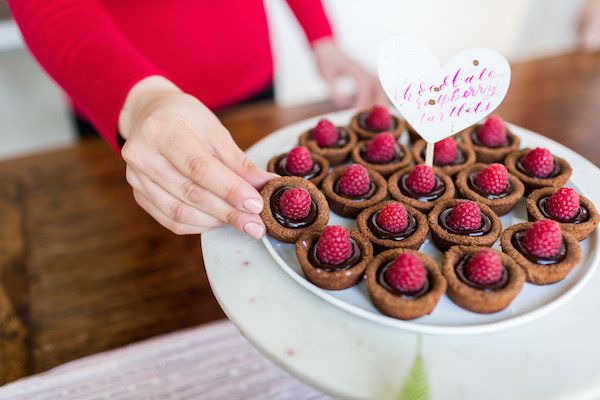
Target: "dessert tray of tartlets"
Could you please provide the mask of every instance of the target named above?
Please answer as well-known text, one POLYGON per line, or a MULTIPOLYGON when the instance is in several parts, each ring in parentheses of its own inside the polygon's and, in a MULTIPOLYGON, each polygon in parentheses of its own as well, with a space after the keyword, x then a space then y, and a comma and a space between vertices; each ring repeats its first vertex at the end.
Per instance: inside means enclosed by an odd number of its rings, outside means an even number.
POLYGON ((306 120, 284 128, 257 145, 254 152, 261 154, 267 169, 279 175, 262 189, 264 208, 261 216, 267 227, 264 244, 277 263, 297 282, 327 302, 363 318, 393 327, 427 333, 476 333, 508 328, 547 314, 574 296, 590 278, 598 263, 596 227, 600 217, 593 203, 572 177, 574 164, 548 150, 556 144, 541 136, 507 123, 497 116, 491 116, 477 124, 435 144, 433 168, 425 165, 425 143, 404 120, 379 105, 367 110, 348 110, 306 120))

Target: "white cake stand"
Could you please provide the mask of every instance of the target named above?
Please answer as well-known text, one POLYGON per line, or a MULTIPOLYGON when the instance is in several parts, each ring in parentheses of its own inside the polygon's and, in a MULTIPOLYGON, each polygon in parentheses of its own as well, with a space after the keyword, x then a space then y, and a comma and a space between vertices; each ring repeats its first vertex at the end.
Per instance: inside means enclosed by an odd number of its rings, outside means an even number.
MULTIPOLYGON (((258 349, 283 368, 304 381, 336 397, 358 399, 395 399, 405 385, 415 384, 430 393, 432 399, 600 399, 600 274, 595 273, 578 293, 550 314, 517 327, 492 333, 468 335, 442 335, 417 333, 379 324, 346 311, 317 296, 300 285, 281 269, 260 241, 254 240, 228 227, 202 235, 202 247, 206 270, 215 295, 226 314, 258 349), (418 355, 423 362, 418 368, 413 368, 418 355)), ((600 170, 576 153, 541 136, 537 137, 540 145, 569 161, 574 169, 573 178, 593 202, 600 205, 600 170)), ((270 155, 281 152, 281 143, 298 132, 298 126, 291 126, 268 137, 247 152, 261 166, 270 155)), ((593 252, 597 252, 596 234, 591 244, 593 252)), ((315 118, 303 124, 313 124, 315 118)))

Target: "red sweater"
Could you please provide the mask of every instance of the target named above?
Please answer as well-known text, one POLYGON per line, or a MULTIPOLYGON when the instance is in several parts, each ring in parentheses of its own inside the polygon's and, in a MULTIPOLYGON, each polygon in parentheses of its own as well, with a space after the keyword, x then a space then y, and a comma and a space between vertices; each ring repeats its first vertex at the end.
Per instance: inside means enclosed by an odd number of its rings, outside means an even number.
MULTIPOLYGON (((213 109, 221 108, 245 99, 265 89, 272 82, 273 70, 268 28, 263 0, 7 0, 30 50, 48 73, 70 97, 75 105, 95 126, 103 137, 118 152, 116 134, 119 113, 130 88, 145 77, 158 74, 166 77, 213 109)), ((320 0, 287 0, 310 42, 331 35, 331 30, 320 0)))

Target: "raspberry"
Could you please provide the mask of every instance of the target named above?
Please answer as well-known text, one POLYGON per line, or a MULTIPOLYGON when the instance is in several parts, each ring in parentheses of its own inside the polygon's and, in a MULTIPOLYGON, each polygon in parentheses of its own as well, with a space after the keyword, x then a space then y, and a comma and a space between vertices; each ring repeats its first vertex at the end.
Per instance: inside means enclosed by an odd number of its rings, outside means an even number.
POLYGON ((481 171, 475 176, 475 184, 481 189, 488 193, 497 195, 502 193, 505 191, 508 184, 507 174, 507 170, 505 166, 501 164, 491 164, 481 171))
POLYGON ((564 222, 569 221, 575 217, 578 214, 580 205, 578 192, 571 188, 560 188, 555 193, 548 197, 545 206, 545 208, 549 215, 558 220, 564 222))
POLYGON ((331 265, 339 265, 345 262, 352 256, 353 248, 348 231, 344 228, 340 226, 327 226, 321 234, 316 246, 317 256, 319 260, 323 263, 331 265))
POLYGON ((552 173, 554 166, 554 159, 551 153, 547 149, 538 147, 532 150, 522 158, 521 162, 525 170, 532 176, 540 178, 546 178, 552 173))
POLYGON ((317 142, 319 146, 324 147, 330 147, 336 144, 339 138, 338 129, 332 122, 326 119, 321 119, 313 130, 312 134, 312 138, 317 142))
POLYGON ((432 168, 428 166, 423 164, 419 164, 414 167, 409 173, 406 180, 406 184, 409 189, 415 193, 420 194, 425 194, 429 193, 434 189, 435 185, 435 174, 432 168))
POLYGON ((288 153, 285 167, 288 172, 295 175, 298 174, 304 174, 312 170, 313 166, 313 162, 312 155, 306 147, 302 146, 297 146, 288 153))
POLYGON ((379 212, 377 219, 377 224, 387 231, 394 233, 404 232, 408 225, 408 216, 406 208, 401 203, 395 202, 388 202, 379 212))
POLYGON ((378 131, 384 131, 389 129, 392 121, 392 118, 387 108, 383 106, 375 105, 369 112, 365 119, 365 122, 368 128, 378 131))
POLYGON ((427 276, 427 272, 421 259, 417 255, 410 253, 402 253, 395 259, 393 263, 386 271, 384 276, 385 280, 391 287, 397 291, 407 293, 415 293, 422 289, 425 283, 427 276))
POLYGON ((347 167, 339 179, 338 183, 341 194, 349 196, 360 196, 365 194, 369 190, 370 184, 370 179, 367 170, 362 165, 354 164, 347 167))
POLYGON ((450 137, 437 142, 434 146, 434 162, 436 165, 443 166, 451 164, 456 160, 457 154, 457 147, 456 143, 452 137, 450 137))
POLYGON ((366 157, 370 162, 377 163, 386 163, 392 160, 395 156, 397 147, 395 138, 390 132, 383 132, 376 135, 366 146, 366 157))
POLYGON ((557 254, 560 250, 562 242, 562 237, 560 227, 556 221, 550 220, 541 220, 533 223, 531 227, 525 232, 522 243, 525 250, 532 255, 539 257, 551 257, 557 254))
POLYGON ((507 141, 506 128, 504 122, 500 117, 496 116, 490 116, 484 123, 481 127, 477 133, 477 139, 484 145, 490 147, 499 147, 505 145, 507 141))
POLYGON ((465 272, 467 278, 473 282, 482 285, 491 285, 500 281, 503 273, 503 268, 501 256, 496 252, 492 250, 481 250, 471 257, 466 267, 465 272))
POLYGON ((311 197, 308 191, 302 188, 291 188, 284 192, 279 199, 279 209, 282 215, 287 218, 294 221, 302 220, 308 216, 310 209, 311 201, 311 197))
POLYGON ((455 230, 460 231, 477 230, 481 225, 481 212, 479 207, 474 201, 461 200, 456 203, 447 217, 447 223, 449 227, 455 230))

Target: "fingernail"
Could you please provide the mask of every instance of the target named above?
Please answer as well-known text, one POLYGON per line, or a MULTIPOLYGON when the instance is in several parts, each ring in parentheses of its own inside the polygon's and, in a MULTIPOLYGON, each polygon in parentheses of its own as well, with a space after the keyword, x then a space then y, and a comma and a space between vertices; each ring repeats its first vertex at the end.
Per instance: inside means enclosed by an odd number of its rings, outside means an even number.
POLYGON ((245 209, 249 212, 258 214, 262 211, 263 207, 263 202, 260 200, 252 198, 251 198, 244 200, 243 205, 245 209))
POLYGON ((265 230, 264 226, 254 222, 250 222, 245 224, 243 228, 244 232, 256 239, 260 239, 265 234, 265 230))

